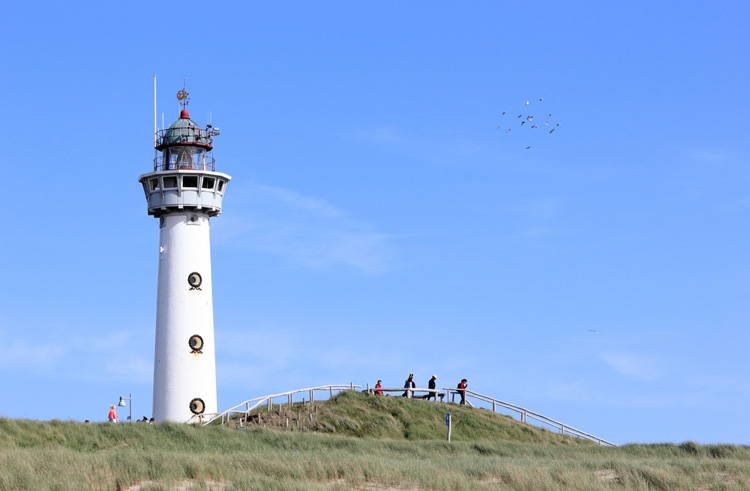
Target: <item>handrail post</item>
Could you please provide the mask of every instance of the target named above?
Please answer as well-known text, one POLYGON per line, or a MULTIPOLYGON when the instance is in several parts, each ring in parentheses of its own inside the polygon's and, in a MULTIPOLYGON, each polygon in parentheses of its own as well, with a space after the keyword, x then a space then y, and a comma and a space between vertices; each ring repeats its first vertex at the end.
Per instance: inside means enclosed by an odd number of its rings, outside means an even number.
POLYGON ((311 389, 309 392, 310 398, 310 402, 311 404, 314 403, 314 389, 311 389))

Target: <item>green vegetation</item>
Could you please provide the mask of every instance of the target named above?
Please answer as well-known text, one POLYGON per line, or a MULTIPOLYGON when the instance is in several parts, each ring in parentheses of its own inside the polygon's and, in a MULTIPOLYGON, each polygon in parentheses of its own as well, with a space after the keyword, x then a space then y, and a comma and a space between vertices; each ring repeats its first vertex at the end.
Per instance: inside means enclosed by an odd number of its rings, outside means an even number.
MULTIPOLYGON (((452 441, 512 441, 528 443, 575 445, 592 443, 588 441, 571 438, 531 425, 522 424, 508 416, 456 404, 441 404, 398 397, 372 396, 350 391, 341 393, 330 401, 313 405, 298 403, 291 406, 274 406, 273 411, 258 410, 248 423, 274 429, 287 429, 287 418, 292 431, 297 429, 296 419, 300 420, 300 430, 335 434, 362 438, 424 440, 447 440, 447 429, 445 422, 446 411, 450 410, 453 422, 452 441)), ((239 418, 232 421, 234 426, 239 427, 239 418)), ((249 427, 245 421, 242 427, 249 427)))
POLYGON ((693 443, 603 447, 532 427, 487 411, 399 398, 342 393, 331 401, 271 411, 237 427, 212 425, 208 427, 168 424, 93 424, 0 419, 0 489, 301 489, 483 489, 496 488, 537 490, 554 489, 750 489, 750 446, 700 445, 693 443), (454 442, 447 443, 444 419, 446 407, 455 415, 454 442), (308 423, 296 428, 296 415, 308 423), (295 415, 286 429, 286 413, 295 415))

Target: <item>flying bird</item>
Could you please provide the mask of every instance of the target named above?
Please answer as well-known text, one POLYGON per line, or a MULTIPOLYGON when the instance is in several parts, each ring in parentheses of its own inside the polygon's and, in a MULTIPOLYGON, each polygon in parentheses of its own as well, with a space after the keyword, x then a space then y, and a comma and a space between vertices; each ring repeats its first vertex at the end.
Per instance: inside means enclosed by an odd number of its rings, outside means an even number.
POLYGON ((544 99, 543 98, 539 98, 539 101, 543 101, 544 99))
POLYGON ((501 130, 501 127, 499 126, 497 126, 497 130, 501 130))
POLYGON ((555 128, 554 128, 549 131, 550 134, 555 131, 555 128))
POLYGON ((595 332, 597 331, 593 329, 589 329, 588 332, 595 332))
POLYGON ((549 122, 545 122, 545 126, 548 126, 549 124, 549 122))
POLYGON ((522 127, 524 125, 526 121, 522 121, 521 124, 522 127))
POLYGON ((538 128, 538 126, 536 125, 532 125, 531 128, 538 128))
POLYGON ((533 115, 527 116, 526 120, 527 119, 530 123, 533 120, 534 116, 533 115))
POLYGON ((526 101, 525 105, 529 105, 529 101, 526 101))
POLYGON ((510 133, 511 131, 511 129, 508 129, 506 133, 510 133))
POLYGON ((521 118, 522 116, 522 114, 520 114, 516 117, 521 118))
POLYGON ((527 150, 531 148, 531 146, 527 146, 526 148, 527 150))
POLYGON ((502 115, 505 115, 506 114, 505 110, 503 113, 502 111, 502 115))
POLYGON ((550 113, 547 118, 549 118, 547 119, 551 118, 552 115, 550 113))

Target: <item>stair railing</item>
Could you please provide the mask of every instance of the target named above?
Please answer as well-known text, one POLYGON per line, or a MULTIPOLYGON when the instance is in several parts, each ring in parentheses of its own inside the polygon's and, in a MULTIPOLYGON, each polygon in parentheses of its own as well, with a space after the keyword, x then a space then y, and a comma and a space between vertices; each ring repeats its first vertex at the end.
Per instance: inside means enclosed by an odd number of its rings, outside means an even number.
MULTIPOLYGON (((229 420, 232 415, 241 414, 245 416, 249 415, 252 410, 264 404, 266 405, 268 411, 272 410, 274 403, 274 399, 284 397, 287 401, 276 403, 279 407, 285 403, 291 406, 294 402, 294 395, 307 392, 308 396, 307 402, 304 397, 301 403, 311 402, 315 402, 315 391, 321 391, 328 392, 329 398, 334 397, 334 392, 338 393, 342 391, 360 389, 361 385, 349 384, 335 384, 295 390, 282 393, 264 396, 245 401, 227 410, 220 413, 209 413, 202 415, 199 423, 204 426, 209 424, 214 421, 221 419, 222 425, 229 420)), ((191 420, 191 423, 197 421, 191 420)))
MULTIPOLYGON (((492 411, 497 413, 497 407, 499 406, 510 410, 519 413, 519 418, 521 422, 528 423, 528 419, 535 420, 543 424, 548 425, 559 430, 560 434, 565 434, 593 441, 601 445, 618 446, 613 443, 587 433, 522 407, 515 405, 481 394, 465 389, 461 390, 465 390, 466 398, 466 402, 469 403, 468 399, 470 396, 476 399, 487 403, 492 404, 492 411)), ((448 401, 451 401, 452 392, 457 394, 458 390, 453 388, 443 388, 446 392, 448 401)))

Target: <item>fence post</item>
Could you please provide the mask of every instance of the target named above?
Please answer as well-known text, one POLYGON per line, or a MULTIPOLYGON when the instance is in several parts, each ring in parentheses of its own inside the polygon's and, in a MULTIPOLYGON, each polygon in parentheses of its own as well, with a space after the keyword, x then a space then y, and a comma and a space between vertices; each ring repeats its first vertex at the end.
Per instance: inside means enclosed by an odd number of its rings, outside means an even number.
POLYGON ((272 400, 270 397, 268 400, 267 408, 269 412, 272 410, 272 400))
POLYGON ((493 400, 493 412, 496 412, 496 402, 497 401, 493 400))
POLYGON ((333 390, 332 386, 329 386, 329 398, 332 399, 333 397, 333 390))
POLYGON ((314 389, 312 389, 308 392, 310 392, 310 400, 311 404, 314 403, 314 389))

